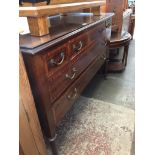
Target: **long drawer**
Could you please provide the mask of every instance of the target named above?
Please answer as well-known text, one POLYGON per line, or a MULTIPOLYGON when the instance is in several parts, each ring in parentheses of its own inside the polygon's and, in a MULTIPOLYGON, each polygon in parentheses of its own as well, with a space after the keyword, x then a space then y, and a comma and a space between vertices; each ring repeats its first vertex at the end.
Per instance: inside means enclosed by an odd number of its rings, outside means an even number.
POLYGON ((104 53, 101 53, 93 62, 81 76, 74 82, 72 86, 71 85, 64 94, 52 105, 51 110, 53 116, 55 121, 55 125, 58 125, 61 120, 66 113, 71 107, 72 105, 79 96, 80 94, 88 83, 96 73, 105 61, 104 57, 104 53))

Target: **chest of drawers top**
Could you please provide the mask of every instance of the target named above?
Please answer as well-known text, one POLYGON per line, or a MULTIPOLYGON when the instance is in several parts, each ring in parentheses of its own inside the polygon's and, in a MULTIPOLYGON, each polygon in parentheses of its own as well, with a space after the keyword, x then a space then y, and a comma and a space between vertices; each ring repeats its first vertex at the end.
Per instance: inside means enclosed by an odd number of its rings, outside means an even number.
POLYGON ((109 20, 111 20, 111 17, 115 14, 111 13, 103 13, 102 15, 96 16, 91 13, 69 13, 65 15, 60 15, 49 17, 49 29, 50 33, 51 34, 40 37, 31 36, 30 34, 20 35, 19 40, 21 50, 26 53, 33 54, 33 55, 44 50, 49 47, 53 46, 74 36, 77 34, 84 32, 82 31, 86 31, 90 28, 97 25, 98 24, 103 22, 103 24, 108 25, 109 20))

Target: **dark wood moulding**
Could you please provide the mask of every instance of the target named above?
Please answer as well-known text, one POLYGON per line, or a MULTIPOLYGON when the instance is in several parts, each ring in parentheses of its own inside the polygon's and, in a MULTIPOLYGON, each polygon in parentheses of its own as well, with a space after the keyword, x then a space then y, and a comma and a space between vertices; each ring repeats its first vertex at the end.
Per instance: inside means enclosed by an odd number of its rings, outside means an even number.
POLYGON ((53 28, 49 27, 49 31, 50 33, 48 35, 40 37, 33 36, 29 34, 21 35, 20 36, 20 41, 19 39, 20 45, 20 49, 21 47, 22 51, 30 54, 35 54, 44 49, 55 45, 59 43, 63 40, 68 39, 79 33, 81 33, 86 30, 92 27, 97 25, 102 22, 104 22, 108 18, 113 16, 115 14, 111 13, 104 13, 99 16, 95 16, 91 13, 70 13, 65 15, 60 15, 49 17, 49 23, 53 23, 53 28))

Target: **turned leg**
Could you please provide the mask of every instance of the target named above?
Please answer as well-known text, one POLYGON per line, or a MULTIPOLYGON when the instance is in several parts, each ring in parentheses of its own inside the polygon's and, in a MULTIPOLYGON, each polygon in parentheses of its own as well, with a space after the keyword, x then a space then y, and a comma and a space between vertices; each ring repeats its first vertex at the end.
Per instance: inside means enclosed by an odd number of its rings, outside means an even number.
POLYGON ((54 155, 58 155, 58 151, 55 143, 56 137, 57 135, 55 133, 55 136, 53 138, 49 139, 49 141, 53 154, 54 155))

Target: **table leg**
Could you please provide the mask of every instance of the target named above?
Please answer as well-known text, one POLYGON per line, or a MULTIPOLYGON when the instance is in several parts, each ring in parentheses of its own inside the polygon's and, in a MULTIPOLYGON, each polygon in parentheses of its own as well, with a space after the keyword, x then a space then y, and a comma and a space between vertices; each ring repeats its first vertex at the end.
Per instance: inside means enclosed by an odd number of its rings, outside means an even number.
POLYGON ((53 153, 53 155, 58 155, 58 151, 55 143, 56 137, 58 135, 55 135, 55 137, 50 139, 49 140, 50 145, 53 153))

